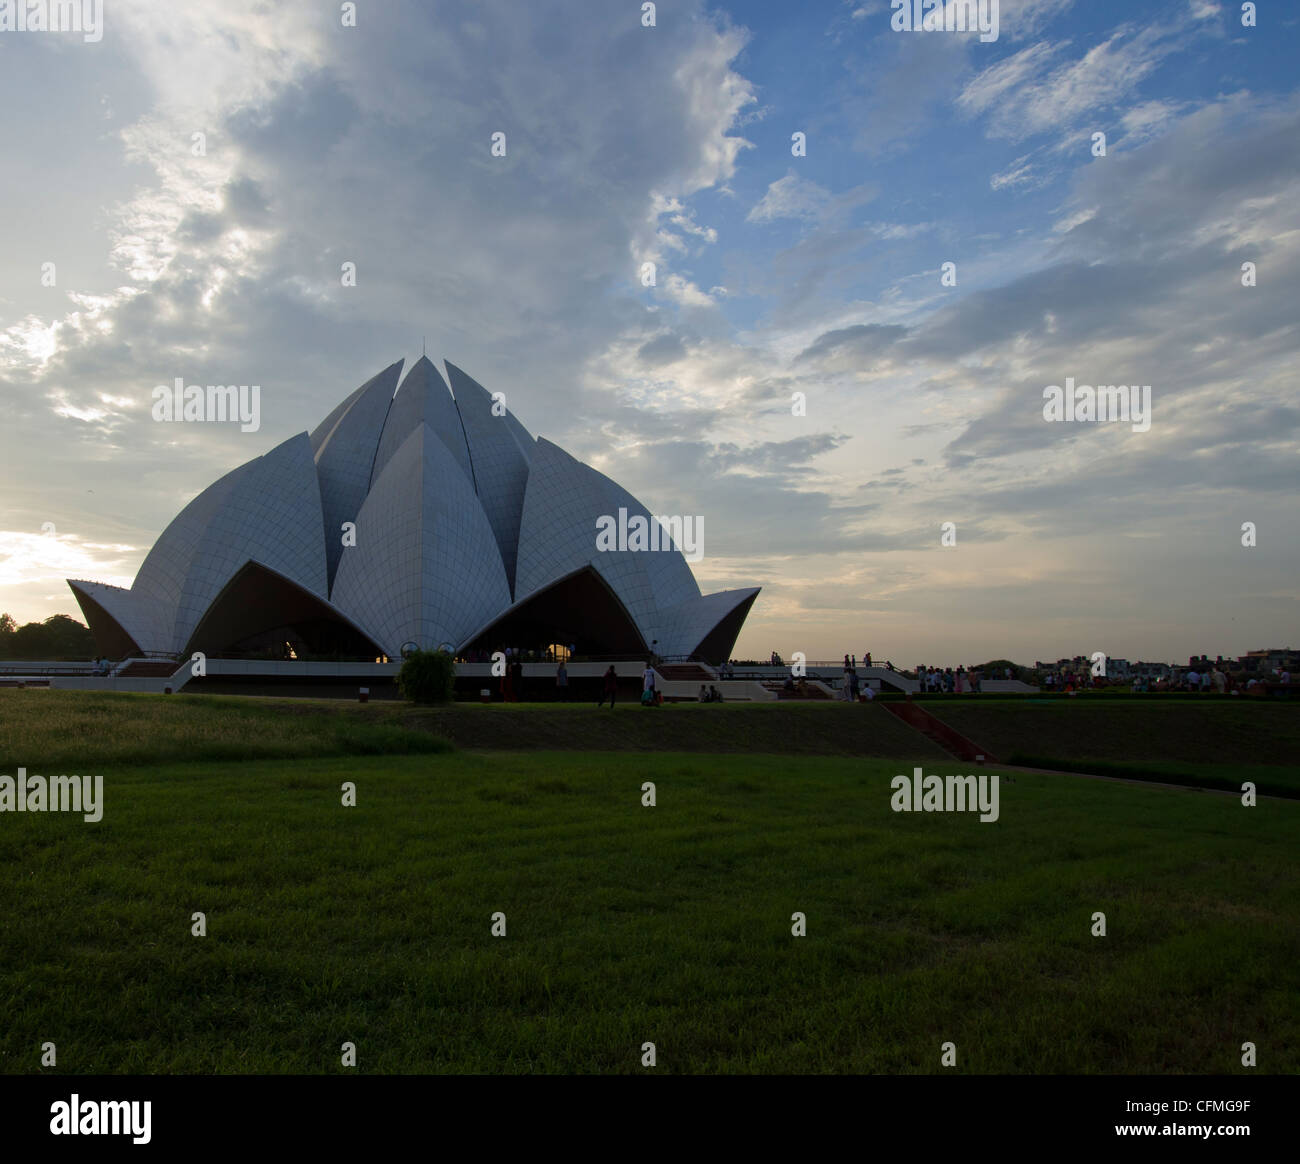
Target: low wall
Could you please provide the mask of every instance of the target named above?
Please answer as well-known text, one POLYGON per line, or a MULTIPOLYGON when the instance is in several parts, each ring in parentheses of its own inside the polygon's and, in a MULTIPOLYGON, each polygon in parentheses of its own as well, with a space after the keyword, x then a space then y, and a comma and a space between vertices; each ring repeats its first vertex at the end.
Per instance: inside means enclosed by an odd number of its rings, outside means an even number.
MULTIPOLYGON (((724 680, 705 685, 716 687, 725 702, 765 702, 777 700, 777 695, 766 688, 759 682, 739 680, 724 680)), ((659 680, 657 686, 666 699, 687 700, 698 700, 700 682, 659 680)))

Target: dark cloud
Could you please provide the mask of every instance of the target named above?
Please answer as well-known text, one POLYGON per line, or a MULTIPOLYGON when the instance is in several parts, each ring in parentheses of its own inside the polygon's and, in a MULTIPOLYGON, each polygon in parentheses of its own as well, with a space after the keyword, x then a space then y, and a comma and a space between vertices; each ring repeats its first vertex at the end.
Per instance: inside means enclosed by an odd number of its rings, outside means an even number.
POLYGON ((863 324, 832 330, 822 334, 797 357, 796 362, 814 361, 832 354, 871 357, 878 356, 907 336, 909 330, 901 325, 877 325, 863 324))
POLYGON ((686 349, 680 337, 673 333, 667 333, 648 341, 639 348, 637 354, 639 359, 650 368, 656 367, 682 359, 686 354, 686 349))

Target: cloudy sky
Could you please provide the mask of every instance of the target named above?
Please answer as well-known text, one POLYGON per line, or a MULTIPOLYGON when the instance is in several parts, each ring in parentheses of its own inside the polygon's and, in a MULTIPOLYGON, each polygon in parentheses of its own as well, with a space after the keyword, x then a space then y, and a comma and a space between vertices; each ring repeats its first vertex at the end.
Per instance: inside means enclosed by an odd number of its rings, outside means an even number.
POLYGON ((446 357, 498 392, 525 424, 623 483, 655 512, 703 515, 706 558, 693 568, 704 590, 762 585, 737 655, 873 653, 907 666, 1092 653, 1161 659, 1300 643, 1300 406, 1295 385, 1300 325, 1300 9, 1262 0, 1256 28, 1241 25, 1241 4, 1207 0, 1000 0, 999 35, 893 31, 889 2, 660 1, 647 28, 639 0, 358 0, 353 28, 332 0, 110 0, 99 41, 72 33, 0 32, 0 395, 0 607, 22 621, 78 611, 63 577, 129 584, 151 543, 184 503, 221 474, 316 423, 359 384, 398 358, 446 357), (156 424, 151 389, 174 381, 262 386, 262 427, 156 424), (1151 425, 1045 421, 1042 390, 1070 377, 1082 384, 1151 384, 1151 425))

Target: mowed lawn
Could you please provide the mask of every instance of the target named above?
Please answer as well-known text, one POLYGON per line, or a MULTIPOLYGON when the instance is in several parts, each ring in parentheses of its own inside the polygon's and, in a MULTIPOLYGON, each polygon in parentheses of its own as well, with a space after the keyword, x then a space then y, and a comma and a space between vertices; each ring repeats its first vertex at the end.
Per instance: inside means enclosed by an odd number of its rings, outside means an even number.
MULTIPOLYGON (((41 1043, 56 1043, 59 1072, 340 1072, 341 1043, 355 1042, 359 1072, 641 1072, 642 1043, 656 1044, 659 1072, 940 1072, 941 1043, 956 1043, 958 1072, 1242 1074, 1241 1043, 1256 1043, 1259 1073, 1300 1071, 1300 886, 1295 875, 1300 803, 1267 800, 1246 809, 1235 796, 1023 773, 1001 786, 999 821, 982 824, 974 814, 893 813, 889 780, 912 769, 908 759, 679 753, 416 752, 412 739, 387 737, 404 755, 365 755, 381 745, 361 728, 340 733, 331 756, 106 765, 104 820, 94 825, 67 814, 0 814, 0 1072, 39 1072, 41 1043), (193 912, 207 913, 208 937, 190 936, 193 912), (1106 913, 1108 936, 1091 937, 1093 912, 1106 913), (357 807, 341 806, 343 782, 356 782, 357 807), (657 807, 642 807, 643 782, 656 784, 657 807), (794 912, 806 915, 807 937, 791 936, 794 912), (491 936, 494 912, 506 914, 506 937, 491 936)), ((281 721, 271 746, 290 754, 296 734, 281 721)), ((931 774, 963 771, 959 764, 916 759, 931 774)), ((38 754, 28 771, 56 774, 38 754)))

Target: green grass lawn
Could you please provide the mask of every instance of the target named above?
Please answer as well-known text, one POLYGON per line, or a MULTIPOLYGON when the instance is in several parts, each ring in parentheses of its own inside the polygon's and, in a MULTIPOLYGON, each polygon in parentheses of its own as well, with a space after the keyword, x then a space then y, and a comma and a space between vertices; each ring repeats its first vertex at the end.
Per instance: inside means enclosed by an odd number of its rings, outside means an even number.
MULTIPOLYGON (((219 727, 189 754, 230 746, 273 749, 263 759, 181 760, 185 735, 136 741, 150 762, 122 761, 130 749, 109 719, 94 736, 117 762, 105 767, 104 820, 53 814, 0 815, 0 1072, 37 1072, 42 1042, 58 1044, 58 1072, 337 1072, 342 1042, 355 1042, 361 1072, 639 1072, 642 1042, 656 1043, 661 1072, 939 1072, 940 1043, 956 1043, 959 1072, 1237 1074, 1242 1042, 1257 1043, 1260 1073, 1300 1071, 1300 888, 1295 871, 1300 804, 1273 800, 1247 810, 1235 797, 1024 773, 1002 787, 1000 820, 984 825, 973 815, 892 813, 889 780, 911 767, 898 761, 810 755, 452 752, 371 756, 368 746, 414 751, 419 734, 387 721, 340 730, 329 714, 301 708, 299 718, 218 703, 219 727), (1091 915, 1106 912, 1110 936, 1090 937, 1091 915), (658 807, 641 807, 642 781, 656 782, 658 807), (340 806, 342 781, 357 783, 357 807, 340 806), (207 913, 208 937, 191 937, 192 912, 207 913), (507 937, 489 935, 493 912, 506 913, 507 937), (808 937, 791 936, 793 912, 806 913, 808 937)), ((95 745, 83 736, 51 756, 29 753, 37 728, 0 720, 6 765, 18 740, 30 771, 53 773, 62 754, 95 771, 95 745)), ((919 761, 931 773, 958 772, 960 765, 919 761)), ((191 714, 176 699, 158 715, 191 714)))

